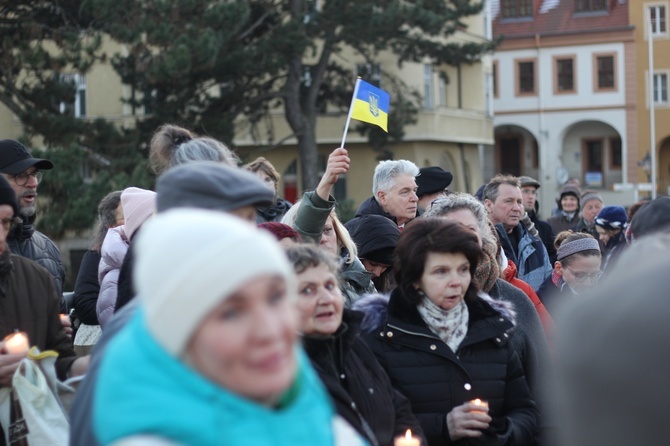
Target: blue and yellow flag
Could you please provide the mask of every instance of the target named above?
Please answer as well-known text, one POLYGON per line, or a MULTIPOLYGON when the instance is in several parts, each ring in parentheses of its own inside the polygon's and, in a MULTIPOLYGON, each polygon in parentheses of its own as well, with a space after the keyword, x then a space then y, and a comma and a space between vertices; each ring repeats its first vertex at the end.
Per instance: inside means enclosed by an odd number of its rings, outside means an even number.
POLYGON ((388 132, 388 117, 390 101, 390 95, 386 92, 366 82, 361 79, 357 79, 352 102, 351 117, 358 120, 380 126, 384 131, 388 132))

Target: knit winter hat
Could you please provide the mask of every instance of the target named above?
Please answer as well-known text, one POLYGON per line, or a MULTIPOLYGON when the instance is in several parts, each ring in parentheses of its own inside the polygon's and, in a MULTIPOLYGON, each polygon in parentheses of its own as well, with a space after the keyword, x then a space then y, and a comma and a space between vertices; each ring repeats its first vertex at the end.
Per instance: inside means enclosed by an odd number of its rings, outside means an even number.
POLYGON ((297 287, 293 271, 282 249, 271 235, 234 216, 215 211, 183 208, 171 210, 158 215, 146 224, 146 228, 138 235, 135 264, 133 277, 140 301, 145 309, 145 322, 150 333, 173 356, 180 358, 197 327, 212 309, 231 296, 243 285, 258 277, 266 275, 279 276, 286 280, 289 299, 294 299, 297 287))
POLYGON ((278 222, 265 222, 258 225, 258 227, 265 230, 274 235, 276 240, 280 241, 285 238, 289 238, 294 240, 298 242, 302 241, 300 234, 293 228, 289 225, 278 222))
POLYGON ((599 201, 604 204, 604 202, 601 195, 597 192, 593 190, 587 190, 582 193, 580 201, 582 208, 586 206, 586 204, 590 201, 596 200, 599 201))
POLYGON ((156 189, 158 194, 157 203, 157 211, 162 212, 172 208, 181 207, 190 207, 223 211, 231 211, 251 205, 255 207, 268 207, 272 205, 275 199, 274 190, 269 189, 256 175, 242 169, 228 166, 219 163, 207 161, 194 161, 170 169, 160 176, 157 182, 156 189))
POLYGON ((121 197, 121 201, 124 217, 124 230, 129 240, 148 218, 156 212, 156 192, 134 187, 129 187, 122 192, 121 197))
POLYGON ((606 229, 623 229, 627 221, 627 214, 625 210, 622 206, 605 206, 600 212, 595 219, 595 224, 606 229))
POLYGON ((424 167, 420 169, 420 174, 415 179, 418 188, 416 194, 419 198, 423 196, 443 191, 450 185, 453 179, 453 174, 437 166, 430 167, 424 167))
POLYGON ((14 213, 13 216, 16 216, 18 213, 18 208, 16 195, 13 189, 6 178, 0 174, 0 205, 8 205, 12 207, 14 213))

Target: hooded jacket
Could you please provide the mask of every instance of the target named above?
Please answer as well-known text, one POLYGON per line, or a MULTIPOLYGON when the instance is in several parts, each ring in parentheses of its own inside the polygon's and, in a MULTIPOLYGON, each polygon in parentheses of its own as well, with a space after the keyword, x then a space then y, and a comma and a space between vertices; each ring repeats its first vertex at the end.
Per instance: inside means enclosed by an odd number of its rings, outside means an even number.
POLYGON ((531 236, 524 224, 520 223, 513 229, 515 238, 518 242, 517 246, 512 246, 512 241, 502 224, 495 225, 497 230, 502 247, 508 259, 510 259, 517 265, 519 278, 530 285, 534 291, 538 289, 546 277, 550 275, 553 268, 551 264, 546 250, 542 242, 539 238, 531 236))
MULTIPOLYGON (((391 253, 397 244, 400 232, 395 224, 386 218, 373 214, 368 214, 360 217, 356 217, 345 224, 346 227, 357 246, 359 257, 366 259, 368 254, 376 253, 387 251, 390 262, 391 253)), ((389 262, 379 262, 391 265, 389 262)))
POLYGON ((375 297, 363 299, 356 307, 366 312, 364 323, 365 339, 390 377, 394 387, 408 398, 431 446, 480 444, 501 445, 527 445, 532 443, 537 425, 537 410, 529 390, 519 358, 510 342, 512 324, 509 304, 494 301, 484 294, 467 304, 469 313, 468 333, 455 353, 427 327, 416 307, 407 303, 401 289, 395 288, 387 304, 383 298, 375 297), (479 397, 489 403, 489 413, 493 419, 484 436, 478 439, 451 441, 446 420, 447 415, 454 407, 479 397))
MULTIPOLYGON (((54 280, 55 292, 62 297, 64 278, 65 280, 65 269, 61 258, 61 254, 55 243, 42 233, 36 230, 34 226, 36 215, 23 218, 23 223, 14 227, 7 236, 7 243, 12 253, 27 258, 36 262, 50 273, 54 280)), ((60 303, 63 310, 64 304, 60 303)))
POLYGON ((100 290, 98 300, 96 306, 97 315, 100 326, 104 329, 105 325, 114 312, 117 300, 119 277, 121 267, 128 250, 129 242, 125 234, 123 225, 109 229, 101 248, 101 258, 98 270, 98 280, 100 284, 100 290))
POLYGON ((422 437, 422 431, 418 422, 412 414, 409 402, 404 396, 394 390, 386 373, 377 361, 367 345, 360 337, 360 324, 363 318, 362 313, 344 309, 342 324, 334 335, 325 338, 303 337, 303 345, 313 365, 327 389, 339 414, 373 445, 393 446, 394 438, 405 433, 406 429, 411 429, 415 437, 422 437))

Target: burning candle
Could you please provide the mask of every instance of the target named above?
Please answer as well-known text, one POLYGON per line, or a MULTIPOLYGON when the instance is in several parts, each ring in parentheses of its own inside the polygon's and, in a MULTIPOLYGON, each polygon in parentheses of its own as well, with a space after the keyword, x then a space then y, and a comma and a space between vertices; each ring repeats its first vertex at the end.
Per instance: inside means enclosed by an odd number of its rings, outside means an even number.
POLYGON ((69 315, 65 314, 59 314, 61 325, 67 324, 68 326, 71 324, 69 315))
POLYGON ((479 406, 483 408, 486 408, 485 412, 488 411, 488 402, 482 400, 478 398, 473 400, 472 399, 471 403, 477 406, 479 406))
POLYGON ((397 437, 394 442, 394 446, 420 446, 421 442, 418 438, 412 436, 412 432, 408 428, 404 437, 397 437))
POLYGON ((6 351, 10 354, 23 354, 29 352, 29 345, 28 338, 26 334, 22 332, 17 332, 9 335, 4 339, 6 351))

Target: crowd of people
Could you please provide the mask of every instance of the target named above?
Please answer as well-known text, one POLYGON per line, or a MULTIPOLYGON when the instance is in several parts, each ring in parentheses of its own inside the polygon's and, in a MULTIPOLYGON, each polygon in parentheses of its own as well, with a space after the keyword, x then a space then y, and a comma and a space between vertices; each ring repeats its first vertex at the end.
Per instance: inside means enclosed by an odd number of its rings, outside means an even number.
MULTIPOLYGON (((663 197, 628 208, 606 204, 599 193, 570 182, 561 187, 550 219, 540 220, 537 193, 542 183, 528 176, 496 175, 474 195, 448 190, 454 175, 438 166, 420 167, 408 160, 381 160, 374 170, 372 192, 348 222, 340 221, 332 191, 340 176, 347 173, 352 159, 343 147, 331 152, 318 186, 293 204, 279 197, 280 174, 262 157, 244 165, 225 144, 174 125, 163 125, 151 139, 149 162, 157 177, 155 191, 128 186, 101 199, 92 245, 84 256, 75 285, 73 305, 79 321, 74 334, 61 298, 64 270, 56 244, 35 229, 37 187, 46 171, 59 166, 35 157, 18 141, 0 140, 0 336, 24 331, 32 345, 57 352, 56 371, 60 380, 83 375, 70 410, 70 445, 405 445, 441 446, 452 445, 544 446, 662 444, 670 441, 666 426, 664 378, 670 367, 664 354, 670 341, 664 314, 670 225, 670 198, 663 197)), ((9 386, 25 354, 8 353, 3 341, 0 347, 0 386, 9 386)))

